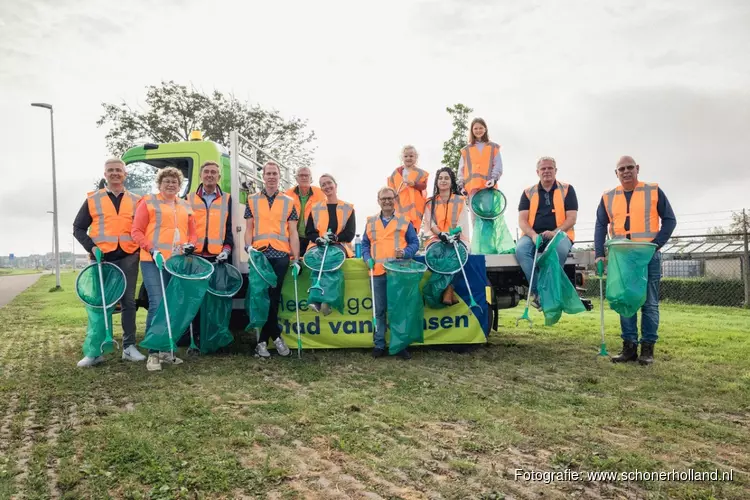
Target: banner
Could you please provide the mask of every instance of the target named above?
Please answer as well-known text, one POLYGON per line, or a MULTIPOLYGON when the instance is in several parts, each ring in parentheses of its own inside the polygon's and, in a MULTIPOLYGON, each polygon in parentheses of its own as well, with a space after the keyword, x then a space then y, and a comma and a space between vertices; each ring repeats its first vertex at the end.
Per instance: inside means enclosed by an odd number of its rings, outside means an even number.
MULTIPOLYGON (((348 259, 342 267, 345 283, 344 315, 334 309, 327 317, 311 309, 307 303, 308 289, 311 284, 311 271, 305 267, 298 279, 301 333, 303 348, 373 348, 372 302, 369 272, 365 263, 360 259, 348 259)), ((435 311, 425 306, 423 321, 425 343, 416 345, 456 344, 480 344, 486 342, 486 334, 489 330, 488 307, 485 298, 485 288, 487 283, 484 256, 470 256, 466 269, 467 277, 476 301, 481 305, 473 310, 468 306, 469 298, 463 277, 460 272, 454 276, 453 284, 460 299, 458 304, 435 311)), ((283 283, 279 315, 279 322, 285 342, 290 346, 295 346, 297 332, 294 281, 289 271, 283 283)), ((431 274, 427 270, 420 288, 431 274)), ((386 330, 386 341, 389 342, 390 331, 386 330)), ((421 257, 414 259, 424 261, 421 257)))

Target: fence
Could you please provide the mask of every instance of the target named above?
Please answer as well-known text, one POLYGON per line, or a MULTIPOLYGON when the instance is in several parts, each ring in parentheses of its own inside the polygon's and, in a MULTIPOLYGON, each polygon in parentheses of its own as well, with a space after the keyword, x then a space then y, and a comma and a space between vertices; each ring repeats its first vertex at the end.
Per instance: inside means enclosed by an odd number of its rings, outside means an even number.
MULTIPOLYGON (((660 289, 660 300, 696 304, 738 307, 748 307, 750 292, 750 269, 747 244, 750 234, 725 234, 721 235, 696 235, 672 237, 662 249, 662 279, 660 289)), ((573 250, 586 269, 586 296, 598 297, 599 290, 594 261, 593 241, 581 241, 576 243, 573 250)))

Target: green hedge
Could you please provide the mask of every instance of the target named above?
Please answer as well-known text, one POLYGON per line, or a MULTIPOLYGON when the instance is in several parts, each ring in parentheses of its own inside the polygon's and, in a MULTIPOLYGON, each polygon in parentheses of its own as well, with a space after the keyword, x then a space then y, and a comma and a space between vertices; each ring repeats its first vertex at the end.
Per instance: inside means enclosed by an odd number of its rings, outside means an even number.
MULTIPOLYGON (((660 300, 702 305, 711 305, 735 307, 742 307, 744 300, 744 286, 742 280, 722 280, 702 278, 662 278, 660 292, 660 300)), ((586 278, 586 296, 598 297, 599 293, 598 277, 591 275, 586 278)))

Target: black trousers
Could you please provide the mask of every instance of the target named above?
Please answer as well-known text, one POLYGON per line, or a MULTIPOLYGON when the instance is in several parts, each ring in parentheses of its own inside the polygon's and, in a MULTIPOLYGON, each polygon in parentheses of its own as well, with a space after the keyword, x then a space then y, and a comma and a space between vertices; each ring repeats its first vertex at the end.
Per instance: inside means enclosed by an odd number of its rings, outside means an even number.
POLYGON ((289 256, 277 258, 267 258, 273 268, 277 277, 277 286, 273 288, 269 288, 270 304, 269 312, 267 321, 262 328, 259 337, 259 342, 268 342, 269 338, 275 340, 280 337, 280 328, 278 324, 278 312, 284 278, 289 267, 290 260, 289 256))

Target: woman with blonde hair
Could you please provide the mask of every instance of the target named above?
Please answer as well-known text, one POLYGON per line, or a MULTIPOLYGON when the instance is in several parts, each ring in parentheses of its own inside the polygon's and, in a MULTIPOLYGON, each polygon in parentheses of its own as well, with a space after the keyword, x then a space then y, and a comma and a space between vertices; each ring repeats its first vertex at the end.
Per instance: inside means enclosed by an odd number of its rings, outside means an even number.
POLYGON ((426 189, 429 176, 428 172, 417 167, 418 154, 416 148, 410 144, 402 147, 401 156, 402 165, 395 169, 387 181, 387 186, 394 190, 396 194, 395 207, 396 216, 403 217, 412 224, 415 229, 419 228, 423 217, 426 198, 426 189))

